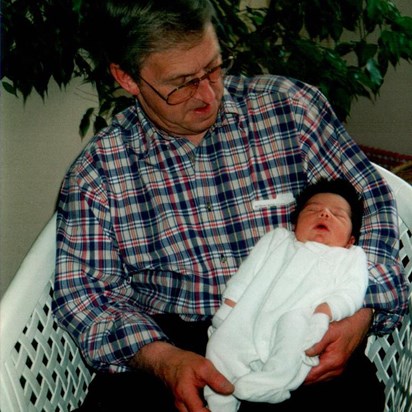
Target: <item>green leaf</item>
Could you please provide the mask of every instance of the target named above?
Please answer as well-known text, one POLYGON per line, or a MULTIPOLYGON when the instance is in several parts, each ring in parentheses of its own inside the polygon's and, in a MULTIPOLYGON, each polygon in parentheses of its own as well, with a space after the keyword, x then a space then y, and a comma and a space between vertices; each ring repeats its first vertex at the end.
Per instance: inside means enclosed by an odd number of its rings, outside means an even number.
POLYGON ((365 67, 371 81, 371 88, 374 92, 376 91, 377 92, 381 86, 383 81, 383 77, 378 64, 377 63, 374 59, 370 59, 367 63, 365 67))
POLYGON ((384 53, 385 53, 387 58, 393 66, 396 66, 399 61, 403 51, 408 45, 407 39, 405 38, 404 34, 386 30, 384 30, 381 34, 379 41, 384 53))
POLYGON ((334 109, 339 113, 341 118, 347 118, 350 112, 351 105, 353 100, 353 95, 346 89, 342 87, 341 87, 334 89, 334 109))
POLYGON ((336 45, 335 50, 340 56, 344 56, 354 51, 354 50, 356 43, 352 42, 341 42, 336 45))
POLYGON ((370 99, 371 97, 370 91, 374 86, 368 75, 361 69, 356 67, 357 68, 353 67, 349 69, 349 76, 353 79, 352 82, 355 86, 356 94, 362 96, 366 97, 370 99))
POLYGON ((100 105, 99 111, 99 115, 102 116, 107 115, 111 110, 113 106, 113 99, 112 98, 105 100, 101 100, 100 105))
POLYGON ((82 139, 83 138, 86 136, 86 135, 90 127, 91 121, 91 117, 93 114, 95 109, 92 107, 88 109, 87 109, 81 120, 79 127, 79 133, 82 139))
POLYGON ((17 97, 17 91, 15 87, 11 84, 5 81, 2 81, 2 84, 5 90, 9 93, 17 97))
POLYGON ((107 127, 107 123, 105 119, 101 116, 96 116, 96 118, 94 124, 94 132, 97 133, 102 129, 106 127, 107 127))
POLYGON ((329 67, 333 70, 334 77, 339 77, 346 76, 347 70, 347 65, 345 60, 343 60, 339 54, 332 50, 325 49, 324 54, 324 63, 326 63, 327 67, 329 67))
POLYGON ((72 7, 73 11, 77 12, 75 13, 80 13, 81 8, 82 6, 83 0, 72 0, 72 7))
POLYGON ((365 66, 370 59, 374 57, 377 52, 378 48, 379 47, 375 44, 371 44, 366 42, 367 41, 362 40, 356 44, 354 49, 358 60, 358 65, 361 67, 365 66))
POLYGON ((367 6, 366 10, 368 18, 372 21, 378 24, 379 24, 383 21, 383 17, 385 13, 385 6, 387 2, 387 0, 367 0, 367 6))
POLYGON ((346 0, 340 2, 341 6, 342 21, 344 28, 350 31, 355 31, 358 26, 362 16, 363 10, 363 0, 346 0))
POLYGON ((394 24, 395 27, 406 35, 410 37, 412 37, 412 17, 406 16, 399 16, 399 17, 395 19, 394 24))

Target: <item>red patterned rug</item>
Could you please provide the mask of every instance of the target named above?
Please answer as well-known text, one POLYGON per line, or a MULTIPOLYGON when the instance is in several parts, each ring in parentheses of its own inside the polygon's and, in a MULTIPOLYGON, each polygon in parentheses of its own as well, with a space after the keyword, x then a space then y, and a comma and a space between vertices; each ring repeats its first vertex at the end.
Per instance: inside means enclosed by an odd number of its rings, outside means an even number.
POLYGON ((361 148, 371 161, 391 171, 405 180, 411 184, 412 184, 412 155, 408 155, 372 147, 363 145, 359 145, 361 148))

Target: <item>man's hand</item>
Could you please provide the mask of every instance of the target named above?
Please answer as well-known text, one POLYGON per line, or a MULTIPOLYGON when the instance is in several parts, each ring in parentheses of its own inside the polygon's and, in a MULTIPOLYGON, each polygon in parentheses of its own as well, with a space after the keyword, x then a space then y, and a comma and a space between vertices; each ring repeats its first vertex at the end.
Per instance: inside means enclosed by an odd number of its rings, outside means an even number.
POLYGON ((304 383, 309 384, 329 380, 341 374, 342 373, 349 358, 357 347, 365 337, 372 321, 372 309, 361 309, 352 316, 344 319, 338 322, 332 322, 327 332, 322 340, 306 351, 307 356, 314 356, 319 355, 320 362, 318 366, 312 368, 307 377, 304 383))
POLYGON ((232 393, 234 389, 233 385, 220 373, 217 370, 209 360, 193 352, 185 351, 165 342, 154 342, 143 347, 136 355, 132 362, 132 367, 144 368, 157 376, 169 387, 173 394, 175 399, 175 405, 179 412, 208 412, 200 393, 206 385, 210 386, 214 391, 224 395, 228 395, 232 393))

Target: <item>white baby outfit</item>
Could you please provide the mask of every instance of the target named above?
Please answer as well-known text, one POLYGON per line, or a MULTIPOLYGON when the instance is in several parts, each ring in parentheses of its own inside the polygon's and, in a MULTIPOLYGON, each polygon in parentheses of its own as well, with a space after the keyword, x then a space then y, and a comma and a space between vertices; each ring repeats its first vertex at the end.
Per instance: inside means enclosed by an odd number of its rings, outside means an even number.
POLYGON ((327 331, 329 320, 325 314, 313 314, 314 309, 322 302, 328 303, 335 321, 351 315, 362 306, 368 282, 366 255, 360 247, 354 246, 349 248, 331 247, 315 242, 302 243, 296 240, 294 233, 280 227, 263 236, 228 284, 223 296, 236 302, 235 308, 222 304, 213 318, 206 355, 221 373, 235 385, 234 395, 227 396, 219 395, 206 386, 205 395, 209 408, 213 412, 236 412, 240 405, 239 399, 255 402, 274 403, 282 402, 290 397, 290 392, 301 385, 311 368, 319 359, 306 357, 304 351, 320 340, 327 331))

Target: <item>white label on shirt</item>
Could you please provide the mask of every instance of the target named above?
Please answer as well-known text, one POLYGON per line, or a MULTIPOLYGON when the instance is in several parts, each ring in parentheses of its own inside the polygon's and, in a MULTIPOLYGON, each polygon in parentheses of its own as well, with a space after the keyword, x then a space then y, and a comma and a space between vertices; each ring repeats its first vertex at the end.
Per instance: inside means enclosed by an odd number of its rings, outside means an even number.
POLYGON ((275 206, 284 205, 290 203, 294 201, 294 197, 292 193, 279 193, 276 198, 257 200, 252 201, 252 206, 254 210, 258 210, 275 206))

